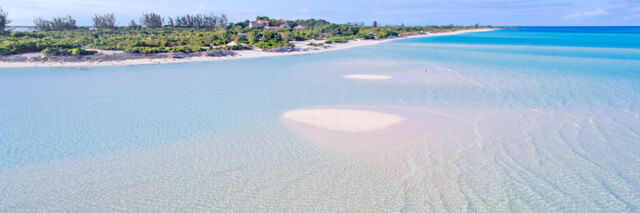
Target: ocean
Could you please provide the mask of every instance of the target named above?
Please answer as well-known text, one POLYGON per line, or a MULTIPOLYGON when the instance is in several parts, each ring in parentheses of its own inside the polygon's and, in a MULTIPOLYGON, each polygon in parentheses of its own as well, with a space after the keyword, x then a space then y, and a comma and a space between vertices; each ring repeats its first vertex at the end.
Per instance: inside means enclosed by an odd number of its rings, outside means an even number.
POLYGON ((510 29, 399 40, 377 45, 316 54, 176 64, 75 68, 28 68, 0 70, 0 212, 62 211, 178 211, 263 212, 267 211, 462 212, 636 212, 640 210, 640 27, 521 27, 510 29), (281 116, 288 111, 318 107, 370 109, 405 115, 409 122, 396 130, 373 134, 363 133, 338 134, 309 126, 292 125, 281 116), (390 76, 387 80, 348 79, 343 76, 353 74, 390 76))

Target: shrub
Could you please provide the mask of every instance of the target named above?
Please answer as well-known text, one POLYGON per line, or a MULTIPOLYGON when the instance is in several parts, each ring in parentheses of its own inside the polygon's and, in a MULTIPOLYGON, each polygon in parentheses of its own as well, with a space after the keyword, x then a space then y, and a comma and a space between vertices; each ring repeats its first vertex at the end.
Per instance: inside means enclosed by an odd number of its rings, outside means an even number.
POLYGON ((329 38, 328 38, 326 43, 346 43, 348 40, 348 38, 342 37, 331 37, 329 38))
POLYGON ((363 33, 359 34, 359 37, 363 39, 375 39, 375 36, 372 34, 366 33, 363 33))
POLYGON ((377 37, 380 38, 386 38, 392 36, 398 36, 398 33, 394 31, 386 30, 381 30, 377 33, 377 37))
POLYGON ((62 48, 48 47, 49 48, 45 48, 42 52, 43 55, 48 56, 75 56, 92 55, 98 52, 91 50, 86 50, 81 48, 67 49, 62 48))
POLYGON ((14 32, 13 31, 12 36, 17 38, 26 36, 27 34, 23 32, 14 32))
POLYGON ((97 53, 97 51, 92 50, 88 50, 80 48, 74 48, 76 49, 72 49, 72 55, 80 56, 83 55, 92 55, 97 53))
POLYGON ((232 45, 230 46, 225 46, 214 48, 217 50, 249 50, 253 48, 247 46, 241 45, 232 45))
POLYGON ((271 41, 264 42, 264 41, 256 43, 255 46, 256 46, 263 49, 271 49, 279 47, 289 47, 294 46, 294 45, 287 42, 275 42, 277 41, 269 40, 271 41))
POLYGON ((144 54, 159 53, 168 52, 168 50, 163 47, 132 47, 125 50, 126 51, 132 53, 144 54))
POLYGON ((32 52, 36 52, 40 51, 45 48, 43 47, 38 46, 38 42, 37 42, 33 40, 20 40, 16 41, 7 41, 3 42, 0 46, 1 51, 0 52, 1 55, 8 55, 25 53, 32 52))
POLYGON ((69 52, 63 49, 59 48, 47 47, 42 52, 43 55, 48 56, 54 56, 67 55, 71 55, 70 50, 69 52))

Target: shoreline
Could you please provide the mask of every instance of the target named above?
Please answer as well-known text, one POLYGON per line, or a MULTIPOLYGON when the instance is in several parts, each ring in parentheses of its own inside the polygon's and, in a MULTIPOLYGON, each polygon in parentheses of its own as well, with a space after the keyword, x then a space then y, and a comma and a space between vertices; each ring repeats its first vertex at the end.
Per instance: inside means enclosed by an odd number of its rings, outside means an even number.
POLYGON ((199 62, 244 59, 284 56, 298 55, 320 53, 347 49, 359 47, 375 45, 397 40, 415 38, 438 36, 443 36, 454 35, 473 32, 483 32, 497 30, 495 29, 474 29, 470 30, 462 30, 449 32, 431 33, 408 35, 386 39, 364 40, 352 40, 345 43, 333 43, 324 48, 319 47, 315 48, 307 46, 306 44, 313 41, 307 41, 293 42, 297 47, 304 50, 288 52, 269 52, 261 50, 248 50, 232 51, 236 54, 232 56, 199 56, 187 57, 179 59, 171 58, 149 58, 133 59, 110 61, 93 61, 71 62, 12 62, 0 61, 0 69, 13 68, 34 68, 43 67, 47 68, 64 67, 85 67, 108 66, 123 66, 142 65, 165 64, 180 63, 199 62))

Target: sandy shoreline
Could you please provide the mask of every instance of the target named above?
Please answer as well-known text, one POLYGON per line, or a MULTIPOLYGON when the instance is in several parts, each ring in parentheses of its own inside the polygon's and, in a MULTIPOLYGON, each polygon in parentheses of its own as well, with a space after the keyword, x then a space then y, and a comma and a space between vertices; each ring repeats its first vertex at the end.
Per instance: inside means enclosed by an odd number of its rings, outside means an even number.
MULTIPOLYGON (((473 30, 463 30, 451 32, 435 33, 430 33, 392 38, 388 39, 372 40, 353 40, 346 43, 336 43, 327 45, 327 48, 317 48, 304 51, 284 52, 268 52, 260 50, 251 50, 233 51, 238 54, 233 56, 213 57, 206 56, 200 57, 189 57, 181 59, 160 58, 148 59, 137 59, 113 61, 107 61, 97 62, 93 61, 79 62, 8 62, 0 61, 0 68, 18 68, 41 67, 80 67, 103 66, 116 66, 139 65, 197 62, 241 59, 258 58, 279 56, 296 55, 319 53, 373 45, 384 43, 396 40, 421 37, 453 35, 472 32, 481 32, 495 30, 493 29, 475 29, 473 30)), ((309 48, 305 45, 310 41, 295 42, 297 48, 309 48)))

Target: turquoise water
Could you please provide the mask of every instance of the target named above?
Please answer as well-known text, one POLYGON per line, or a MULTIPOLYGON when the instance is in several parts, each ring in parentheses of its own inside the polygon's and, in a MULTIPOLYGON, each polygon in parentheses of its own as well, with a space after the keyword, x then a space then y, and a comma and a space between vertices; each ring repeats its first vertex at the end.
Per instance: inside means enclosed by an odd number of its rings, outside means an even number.
POLYGON ((640 207, 640 28, 558 28, 535 27, 401 40, 378 45, 318 54, 239 60, 159 65, 113 67, 0 69, 0 211, 68 210, 75 211, 107 210, 242 211, 328 211, 457 211, 636 212, 640 207), (342 153, 327 149, 282 122, 281 115, 288 110, 319 106, 359 106, 363 105, 396 107, 435 111, 464 122, 448 132, 431 134, 383 153, 342 153), (345 80, 346 74, 376 74, 394 76, 390 81, 345 80), (433 79, 421 80, 420 74, 426 67, 433 79))

